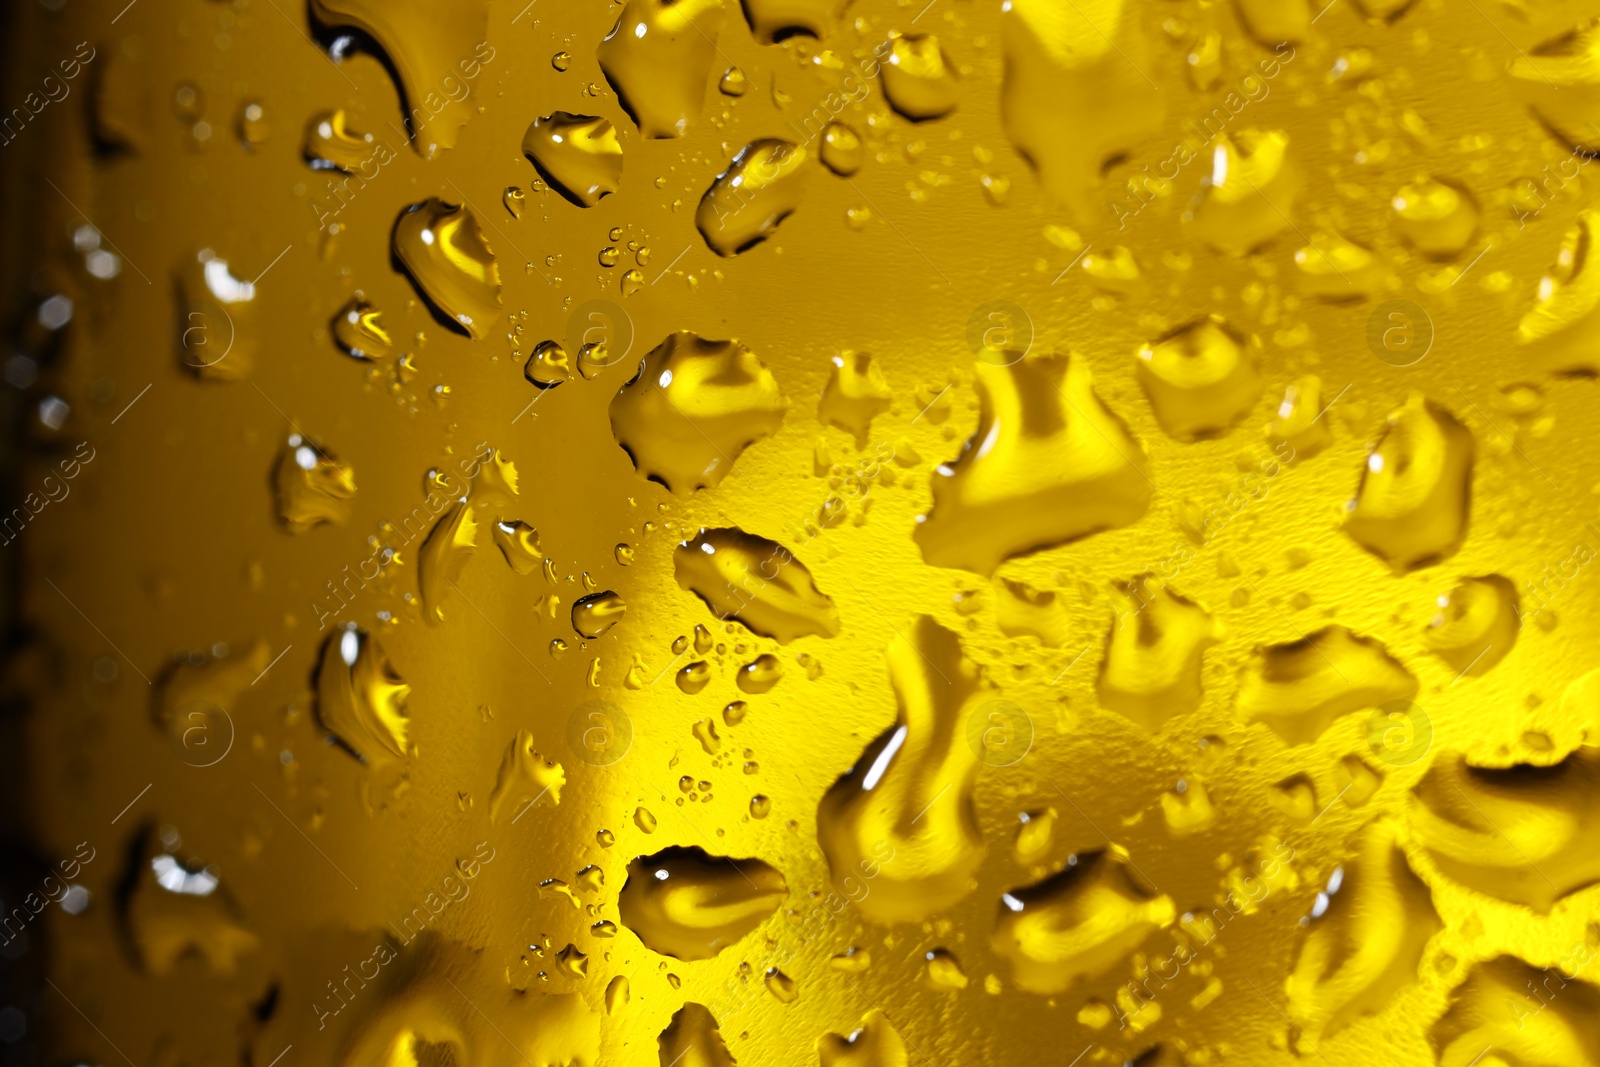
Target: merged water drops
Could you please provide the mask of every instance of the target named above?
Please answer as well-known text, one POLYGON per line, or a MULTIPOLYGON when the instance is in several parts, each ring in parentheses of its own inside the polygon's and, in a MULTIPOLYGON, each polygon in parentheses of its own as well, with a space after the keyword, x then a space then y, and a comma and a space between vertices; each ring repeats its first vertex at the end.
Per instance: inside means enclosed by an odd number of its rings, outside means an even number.
POLYGON ((1573 151, 1593 154, 1600 145, 1600 135, 1594 128, 1594 102, 1600 94, 1600 19, 1590 18, 1525 51, 1519 50, 1506 67, 1514 89, 1545 128, 1554 133, 1573 151))
POLYGON ((1299 946, 1293 970, 1284 985, 1295 1047, 1303 1056, 1315 1053, 1322 1040, 1361 1018, 1386 1009, 1403 988, 1419 980, 1418 968, 1427 942, 1443 928, 1427 885, 1412 871, 1404 851, 1397 845, 1395 827, 1386 820, 1373 820, 1357 836, 1351 855, 1332 871, 1323 891, 1316 898, 1299 946))
MULTIPOLYGON (((1410 819, 1414 836, 1442 874, 1481 893, 1547 914, 1557 901, 1600 880, 1600 748, 1586 744, 1551 766, 1520 763, 1502 767, 1476 767, 1459 753, 1441 752, 1413 791, 1410 819)), ((1593 672, 1572 687, 1575 694, 1587 685, 1591 701, 1600 690, 1593 672)))
POLYGON ((623 151, 615 127, 606 119, 557 111, 533 121, 523 138, 522 150, 553 189, 579 207, 593 207, 603 198, 620 188, 623 165, 623 151))
POLYGON ((628 865, 628 878, 617 900, 621 921, 652 951, 686 961, 711 959, 765 923, 789 893, 781 872, 760 860, 710 855, 701 848, 674 846, 648 856, 638 857, 628 865))
POLYGON ((418 553, 417 571, 424 618, 431 623, 444 621, 443 603, 477 544, 478 522, 470 502, 463 498, 450 505, 430 530, 418 553))
MULTIPOLYGON (((527 1067, 531 1064, 594 1064, 599 1056, 601 1013, 591 1010, 581 993, 527 992, 508 987, 504 973, 483 965, 484 951, 428 929, 397 946, 384 939, 382 953, 374 953, 369 944, 362 962, 372 961, 383 968, 384 984, 381 992, 351 984, 349 1005, 323 989, 314 991, 327 1003, 357 1008, 343 1029, 341 1053, 351 1063, 371 1064, 405 1062, 440 1065, 471 1063, 478 1067, 527 1067)), ((251 1059, 270 1058, 265 1045, 257 1045, 251 1059)))
POLYGON ((431 197, 404 210, 398 218, 392 239, 392 250, 421 294, 445 317, 477 341, 487 338, 501 310, 501 283, 497 262, 471 210, 431 197))
POLYGON ((1589 979, 1575 981, 1592 954, 1577 947, 1551 967, 1539 968, 1516 956, 1501 955, 1473 964, 1465 979, 1451 994, 1448 1008, 1427 1033, 1440 1067, 1468 1067, 1472 1064, 1498 1062, 1536 1067, 1595 1067, 1600 1064, 1600 1042, 1594 1037, 1592 1020, 1600 1016, 1600 991, 1589 979))
POLYGON ((658 1037, 659 1062, 664 1065, 680 1065, 684 1067, 735 1067, 735 1060, 728 1051, 717 1022, 708 1007, 695 1002, 688 1002, 674 1014, 669 1025, 658 1037))
POLYGON ((967 658, 956 635, 925 615, 890 643, 885 655, 899 710, 895 722, 867 746, 855 763, 824 795, 817 812, 818 838, 836 887, 868 918, 883 923, 918 922, 951 906, 971 892, 971 876, 982 865, 986 852, 972 795, 980 757, 966 741, 966 718, 975 705, 993 694, 981 686, 976 665, 967 658), (859 893, 864 879, 871 892, 859 893))
POLYGON ((231 976, 237 972, 241 957, 260 950, 261 938, 246 925, 239 906, 223 884, 215 869, 190 863, 165 850, 153 830, 141 834, 132 856, 133 869, 127 873, 117 909, 121 928, 145 973, 158 976, 172 975, 186 957, 200 957, 211 975, 231 976))
POLYGON ((1600 358, 1595 357, 1591 327, 1596 309, 1600 304, 1600 263, 1596 259, 1597 240, 1600 236, 1600 212, 1587 209, 1580 213, 1562 241, 1553 265, 1539 282, 1536 302, 1522 317, 1517 330, 1518 345, 1533 347, 1551 369, 1600 370, 1600 358))
POLYGON ((809 175, 806 148, 777 138, 765 138, 749 143, 734 156, 727 169, 718 175, 702 197, 695 215, 696 226, 710 248, 726 258, 746 251, 770 237, 779 224, 800 205, 809 175))
POLYGON ((981 361, 975 367, 981 406, 977 428, 956 460, 938 467, 933 476, 933 509, 921 519, 913 535, 927 562, 935 566, 958 567, 988 575, 1006 559, 1133 523, 1145 513, 1153 491, 1144 450, 1120 419, 1094 393, 1087 363, 1079 356, 1033 354, 1002 367, 981 361))
POLYGON ((737 341, 710 341, 685 330, 670 335, 642 359, 638 373, 618 391, 610 406, 610 423, 617 443, 627 451, 639 473, 681 495, 722 482, 743 450, 756 441, 776 431, 788 406, 771 373, 756 355, 737 341))
POLYGON ((830 28, 844 6, 839 0, 744 0, 742 6, 751 30, 757 40, 764 44, 774 44, 795 36, 821 38, 830 28))

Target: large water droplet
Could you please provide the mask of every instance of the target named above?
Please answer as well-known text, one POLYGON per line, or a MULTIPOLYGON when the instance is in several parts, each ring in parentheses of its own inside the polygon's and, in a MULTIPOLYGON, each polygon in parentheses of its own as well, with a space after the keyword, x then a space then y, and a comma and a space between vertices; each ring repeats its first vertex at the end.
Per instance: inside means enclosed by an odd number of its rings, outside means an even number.
POLYGON ((623 105, 646 138, 681 137, 696 120, 702 108, 709 75, 718 56, 716 40, 725 19, 724 0, 629 0, 613 29, 597 48, 597 60, 623 105))
POLYGON ((1299 184, 1296 170, 1288 159, 1289 136, 1281 131, 1249 130, 1240 131, 1236 138, 1220 133, 1212 144, 1210 168, 1192 217, 1196 235, 1216 250, 1235 256, 1245 256, 1290 228, 1299 184))
POLYGON ((770 371, 749 349, 735 341, 710 341, 682 330, 671 335, 643 358, 637 375, 620 389, 610 406, 611 428, 619 444, 628 452, 638 472, 680 494, 719 484, 747 446, 777 430, 788 405, 770 371))
POLYGON ((934 35, 894 35, 890 37, 888 54, 880 68, 885 96, 893 108, 903 116, 914 121, 923 121, 943 117, 955 109, 959 98, 955 75, 934 35))
POLYGON ((822 37, 845 4, 839 0, 743 0, 743 9, 753 34, 762 44, 773 44, 795 36, 822 37))
POLYGON ((1402 989, 1418 980, 1418 969, 1427 941, 1442 928, 1428 888, 1411 869, 1403 850, 1397 845, 1394 828, 1387 821, 1374 821, 1361 831, 1350 857, 1337 867, 1313 905, 1293 971, 1284 984, 1298 1052, 1310 1055, 1324 1039, 1356 1020, 1389 1007, 1402 989))
POLYGON ((313 169, 336 169, 346 173, 353 173, 374 154, 374 137, 369 133, 357 132, 349 127, 349 120, 342 108, 317 114, 307 122, 303 146, 304 157, 313 169))
POLYGON ((976 367, 981 408, 977 427, 957 460, 939 467, 933 475, 933 506, 913 533, 927 563, 989 574, 1005 559, 1068 542, 1134 522, 1144 514, 1152 494, 1144 451, 1122 422, 1094 393, 1087 363, 1081 356, 1031 355, 1002 368, 982 361, 976 367))
POLYGON ((571 613, 573 629, 586 639, 593 639, 601 636, 622 620, 626 610, 626 604, 620 596, 611 590, 584 596, 574 602, 571 613))
POLYGON ((1147 573, 1114 587, 1121 604, 1115 609, 1097 684, 1097 695, 1102 706, 1118 712, 1154 732, 1169 718, 1198 710, 1203 696, 1202 671, 1205 650, 1219 641, 1223 631, 1204 608, 1158 583, 1147 573))
POLYGON ((348 27, 361 31, 377 43, 399 76, 402 106, 409 109, 404 125, 420 155, 431 160, 438 148, 453 148, 460 130, 478 110, 472 99, 474 81, 497 54, 488 43, 488 0, 459 0, 441 11, 428 0, 311 0, 311 14, 321 25, 334 29, 348 27))
MULTIPOLYGON (((1600 881, 1600 748, 1585 745, 1552 766, 1521 764, 1495 768, 1474 766, 1460 753, 1442 752, 1413 791, 1410 807, 1411 830, 1441 874, 1481 893, 1547 914, 1559 899, 1600 881)), ((1600 674, 1593 673, 1570 688, 1564 707, 1594 717, 1600 674), (1588 706, 1580 710, 1571 694, 1589 686, 1588 706)))
POLYGON ((1429 649, 1446 662, 1458 676, 1480 677, 1500 662, 1514 647, 1520 626, 1519 601, 1513 582, 1500 575, 1464 578, 1438 600, 1438 611, 1424 635, 1429 649))
POLYGON ((392 241, 393 251, 421 293, 450 321, 458 325, 475 340, 486 339, 501 311, 500 278, 497 263, 471 210, 431 198, 404 210, 396 223, 392 241))
POLYGON ((1417 693, 1418 681, 1375 639, 1354 634, 1343 626, 1331 625, 1297 641, 1260 647, 1242 671, 1235 711, 1244 722, 1264 722, 1289 745, 1307 744, 1319 738, 1338 717, 1363 709, 1378 707, 1392 701, 1409 701, 1417 693))
POLYGON ((146 973, 158 976, 171 975, 186 957, 199 956, 212 974, 230 976, 237 971, 239 958, 260 948, 260 938, 243 923, 239 907, 223 885, 215 869, 186 862, 162 849, 154 831, 142 835, 120 896, 119 915, 123 931, 146 973))
POLYGON ((1002 897, 992 941, 996 953, 1010 960, 1016 985, 1031 992, 1049 994, 1062 993, 1079 980, 1099 976, 1120 965, 1156 931, 1171 924, 1177 915, 1172 899, 1150 888, 1121 851, 1106 849, 1078 855, 1065 869, 1035 885, 1010 891, 1002 897))
POLYGON ((1452 181, 1428 179, 1403 186, 1391 201, 1393 226, 1398 236, 1409 245, 1426 256, 1441 259, 1454 258, 1471 242, 1477 231, 1480 213, 1475 200, 1468 190, 1452 181))
POLYGON ((1564 237, 1555 262, 1540 281, 1536 303, 1523 316, 1516 331, 1519 345, 1536 346, 1552 369, 1600 370, 1600 360, 1593 345, 1595 311, 1600 305, 1600 244, 1600 212, 1584 209, 1564 237))
POLYGON ((1369 453, 1344 529, 1356 542, 1386 561, 1398 573, 1437 562, 1455 553, 1467 534, 1475 443, 1472 433, 1446 409, 1415 392, 1402 407, 1389 414, 1388 427, 1374 449, 1369 453))
POLYGON ((763 924, 789 893, 782 873, 760 860, 714 856, 697 847, 670 847, 652 855, 639 857, 629 864, 627 880, 617 900, 621 920, 651 951, 684 960, 710 959, 763 924))
POLYGON ((695 219, 697 228, 713 251, 726 258, 739 254, 764 241, 790 213, 799 206, 810 172, 805 148, 780 139, 768 138, 753 141, 735 155, 727 169, 717 176, 700 200, 695 219))
POLYGON ((1310 34, 1314 12, 1309 0, 1237 0, 1239 13, 1248 31, 1261 45, 1270 46, 1299 43, 1310 34))
POLYGON ((680 544, 674 552, 674 571, 679 584, 700 598, 718 618, 737 620, 755 633, 786 643, 813 633, 832 638, 840 631, 837 611, 832 601, 817 588, 809 570, 782 545, 734 528, 703 530, 693 539, 680 544))
POLYGON ((820 140, 819 159, 834 173, 844 177, 849 177, 858 171, 864 159, 864 147, 860 136, 852 126, 843 122, 833 121, 823 128, 820 140))
POLYGON ((872 890, 855 901, 857 908, 871 920, 888 923, 920 921, 954 904, 969 893, 971 876, 983 863, 985 850, 972 795, 980 757, 967 740, 967 718, 990 692, 980 687, 977 666, 964 655, 958 636, 925 616, 890 643, 886 656, 899 710, 895 723, 865 748, 853 767, 836 781, 822 799, 817 813, 818 837, 836 886, 855 900, 848 888, 867 878, 872 890))
POLYGON ((424 617, 433 624, 445 618, 442 605, 455 581, 475 548, 478 525, 473 509, 466 499, 462 499, 451 505, 430 531, 418 554, 418 578, 424 617))
POLYGON ((352 625, 335 631, 324 643, 316 676, 317 717, 321 723, 345 748, 367 763, 406 755, 409 722, 404 708, 411 689, 398 675, 375 638, 352 625))
POLYGON ((500 550, 508 565, 518 574, 529 574, 537 570, 544 559, 537 532, 532 526, 520 520, 499 520, 493 525, 492 536, 495 544, 500 550))
POLYGON ((386 362, 396 355, 393 339, 382 320, 382 312, 367 302, 358 291, 332 320, 331 328, 336 344, 348 355, 357 359, 375 362, 386 362))
POLYGON ((178 358, 181 366, 200 380, 225 382, 243 380, 252 368, 257 348, 254 329, 256 285, 235 277, 227 261, 207 247, 182 264, 176 279, 179 297, 178 358))
POLYGON ((1264 389, 1257 364, 1259 343, 1236 334, 1220 317, 1214 316, 1179 328, 1140 348, 1136 364, 1139 380, 1164 431, 1180 441, 1192 441, 1223 435, 1250 412, 1264 389))
POLYGON ((533 121, 522 140, 522 149, 548 183, 568 200, 580 207, 593 207, 604 197, 620 188, 624 154, 615 127, 605 118, 569 114, 562 110, 533 121))
POLYGON ((1574 981, 1592 957, 1591 945, 1568 946, 1555 966, 1538 968, 1512 955, 1501 955, 1473 965, 1466 979, 1451 994, 1448 1008, 1427 1033, 1441 1067, 1497 1067, 1502 1064, 1518 1067, 1600 1067, 1600 1042, 1595 1037, 1593 1021, 1600 1016, 1600 992, 1590 980, 1574 981))
POLYGON ((1594 126, 1595 102, 1600 92, 1600 19, 1591 18, 1526 51, 1519 48, 1506 69, 1518 94, 1544 126, 1562 139, 1576 153, 1593 156, 1600 147, 1600 135, 1594 126))
POLYGON ((1094 5, 1092 16, 1055 0, 1009 0, 1001 9, 1005 69, 1001 95, 1001 116, 1006 134, 1018 151, 1034 168, 1045 191, 1083 219, 1103 212, 1104 197, 1098 192, 1102 169, 1109 161, 1125 155, 1160 130, 1165 114, 1164 97, 1145 73, 1153 68, 1150 45, 1141 24, 1144 7, 1129 0, 1103 0, 1094 5))

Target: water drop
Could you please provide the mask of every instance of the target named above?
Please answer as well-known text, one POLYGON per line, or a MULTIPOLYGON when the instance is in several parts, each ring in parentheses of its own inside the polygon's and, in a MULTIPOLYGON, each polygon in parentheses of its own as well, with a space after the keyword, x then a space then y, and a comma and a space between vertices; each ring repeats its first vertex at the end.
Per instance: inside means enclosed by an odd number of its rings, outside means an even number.
POLYGON ((710 855, 700 848, 674 846, 649 856, 641 856, 629 864, 628 877, 617 901, 622 922, 652 950, 684 961, 713 958, 757 928, 773 914, 789 892, 782 874, 759 859, 735 859, 710 855))
POLYGON ((698 205, 695 222, 708 245, 721 256, 730 257, 746 251, 770 237, 781 222, 799 206, 810 171, 805 166, 808 153, 804 147, 780 139, 766 138, 752 142, 736 154, 725 171, 717 175, 698 205))
POLYGON ((395 227, 392 242, 394 255, 401 262, 415 285, 433 306, 475 340, 486 339, 501 309, 500 278, 494 255, 487 244, 471 211, 432 197, 403 211, 395 227))
POLYGON ((645 356, 635 377, 622 387, 610 404, 610 422, 616 440, 630 455, 638 472, 680 494, 719 484, 746 447, 777 430, 788 405, 770 371, 749 349, 735 341, 706 340, 682 330, 671 335, 645 356))

